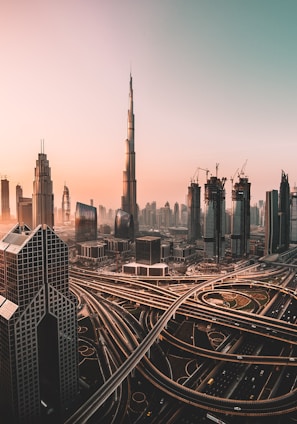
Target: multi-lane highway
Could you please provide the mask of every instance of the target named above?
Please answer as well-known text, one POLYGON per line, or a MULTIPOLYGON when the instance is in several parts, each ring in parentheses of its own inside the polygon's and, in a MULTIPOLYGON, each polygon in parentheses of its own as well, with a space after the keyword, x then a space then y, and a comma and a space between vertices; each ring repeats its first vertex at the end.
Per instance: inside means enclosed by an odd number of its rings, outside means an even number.
POLYGON ((87 422, 124 381, 135 368, 155 386, 171 398, 176 398, 180 402, 224 414, 259 416, 289 413, 296 410, 296 387, 297 339, 296 324, 297 306, 295 273, 289 270, 286 265, 268 266, 264 268, 257 263, 237 270, 220 275, 186 277, 177 282, 171 277, 159 279, 158 283, 120 275, 101 275, 95 272, 82 272, 76 269, 71 269, 71 286, 76 295, 82 298, 100 319, 124 360, 110 376, 69 419, 66 423, 87 422), (182 356, 199 359, 193 372, 185 379, 177 381, 169 365, 166 371, 159 369, 157 360, 151 357, 151 352, 157 341, 160 351, 170 364, 170 352, 175 349, 182 356), (204 329, 203 337, 216 332, 221 341, 215 348, 200 344, 201 332, 197 331, 198 325, 204 329), (119 304, 125 301, 144 311, 147 317, 137 320, 119 304), (186 322, 192 326, 190 339, 179 337, 177 330, 186 322), (264 293, 268 296, 264 302, 255 299, 264 293), (108 304, 110 297, 114 302, 108 304), (161 349, 166 345, 166 351, 161 349))

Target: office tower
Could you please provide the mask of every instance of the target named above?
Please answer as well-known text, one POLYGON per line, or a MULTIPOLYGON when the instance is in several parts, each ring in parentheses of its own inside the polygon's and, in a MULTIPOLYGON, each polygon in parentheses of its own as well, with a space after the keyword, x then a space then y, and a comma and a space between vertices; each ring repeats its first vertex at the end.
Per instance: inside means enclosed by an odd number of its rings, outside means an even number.
POLYGON ((53 228, 54 224, 54 207, 53 184, 51 178, 51 169, 49 166, 49 162, 45 153, 42 152, 38 154, 38 158, 36 161, 35 174, 35 178, 33 182, 32 209, 33 215, 32 220, 33 224, 33 228, 40 224, 46 224, 53 228))
POLYGON ((254 205, 250 207, 250 221, 251 225, 258 226, 260 225, 260 213, 259 208, 257 204, 254 204, 254 205))
POLYGON ((120 209, 119 208, 116 212, 115 219, 114 234, 116 238, 130 239, 130 240, 134 238, 134 229, 133 216, 130 214, 120 209))
POLYGON ((279 197, 279 226, 280 224, 279 233, 279 251, 283 251, 289 249, 290 237, 290 188, 288 180, 288 176, 282 170, 279 197))
POLYGON ((19 217, 19 202, 20 198, 24 197, 23 196, 23 191, 22 187, 18 184, 17 186, 16 184, 16 215, 18 224, 20 222, 19 217))
POLYGON ((173 216, 173 225, 176 227, 178 227, 180 223, 179 212, 179 205, 176 201, 174 205, 173 216))
POLYGON ((164 206, 160 211, 161 213, 161 226, 165 228, 169 228, 172 224, 172 210, 171 210, 169 202, 167 201, 164 206))
POLYGON ((291 192, 291 201, 290 220, 290 242, 296 244, 297 242, 297 187, 294 187, 293 192, 291 192))
POLYGON ((18 203, 18 223, 21 225, 26 225, 30 228, 32 229, 33 228, 32 215, 32 198, 20 197, 18 203))
POLYGON ((200 207, 201 188, 198 183, 192 182, 188 188, 188 194, 187 198, 188 208, 188 242, 194 242, 201 238, 200 210, 201 206, 200 207))
POLYGON ((10 215, 9 196, 9 182, 6 178, 2 178, 1 181, 1 205, 2 221, 9 221, 10 219, 10 215))
POLYGON ((160 263, 161 257, 161 238, 159 237, 147 236, 136 238, 135 242, 135 246, 136 262, 149 265, 152 265, 156 263, 160 263))
POLYGON ((231 252, 232 256, 237 258, 249 255, 250 249, 250 188, 250 184, 247 177, 241 177, 239 174, 239 181, 234 184, 232 192, 232 209, 231 232, 231 252))
POLYGON ((62 198, 62 222, 65 223, 70 222, 70 200, 69 189, 65 184, 64 186, 62 198))
POLYGON ((78 394, 78 367, 77 304, 76 300, 69 290, 68 259, 68 247, 48 225, 40 225, 31 230, 25 226, 16 225, 0 242, 0 281, 4 286, 4 294, 0 298, 0 388, 1 422, 36 423, 46 422, 46 415, 51 411, 57 422, 65 415, 66 409, 70 407, 78 394), (5 413, 10 419, 1 421, 5 413))
POLYGON ((205 203, 204 228, 204 252, 206 257, 214 257, 218 263, 221 258, 225 256, 225 189, 224 189, 226 178, 219 180, 216 176, 212 176, 205 185, 205 193, 204 191, 205 203))
POLYGON ((97 211, 96 207, 78 202, 76 203, 75 220, 75 238, 76 242, 92 241, 97 240, 97 211))
POLYGON ((259 225, 263 227, 264 227, 265 223, 265 202, 263 200, 259 200, 259 225))
POLYGON ((99 205, 98 208, 98 220, 101 224, 106 222, 106 218, 107 212, 106 214, 106 209, 103 205, 99 205))
POLYGON ((265 246, 264 253, 267 255, 272 254, 277 252, 278 245, 279 239, 279 227, 278 204, 278 192, 279 191, 275 190, 270 191, 266 192, 265 215, 265 246))
POLYGON ((123 189, 122 204, 121 209, 131 215, 132 215, 133 229, 134 227, 133 236, 138 233, 138 213, 136 199, 136 190, 135 167, 135 162, 134 139, 134 130, 135 128, 134 123, 133 100, 133 96, 132 77, 130 74, 130 80, 129 103, 127 129, 126 150, 126 154, 125 169, 123 172, 123 189))
POLYGON ((188 220, 188 206, 184 204, 181 204, 180 208, 181 210, 181 225, 183 226, 187 226, 188 220))

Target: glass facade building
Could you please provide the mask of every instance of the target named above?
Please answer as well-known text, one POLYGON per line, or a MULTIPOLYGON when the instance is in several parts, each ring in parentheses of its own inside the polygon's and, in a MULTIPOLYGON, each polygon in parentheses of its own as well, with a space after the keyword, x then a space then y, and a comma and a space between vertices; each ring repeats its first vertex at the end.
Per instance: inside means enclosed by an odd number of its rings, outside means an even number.
POLYGON ((25 423, 42 423, 48 411, 45 405, 52 410, 58 422, 75 399, 78 393, 78 357, 77 320, 77 301, 69 289, 68 262, 68 247, 48 225, 39 225, 32 231, 27 227, 18 225, 0 241, 0 281, 4 289, 3 296, 0 296, 0 409, 12 422, 25 423))
POLYGON ((188 195, 187 199, 188 203, 188 242, 194 242, 199 239, 201 239, 201 234, 200 211, 200 199, 201 187, 196 183, 192 182, 188 189, 188 195))
POLYGON ((251 184, 249 182, 247 177, 239 177, 239 181, 235 183, 232 192, 232 209, 231 232, 231 251, 233 257, 239 257, 248 256, 250 252, 250 188, 251 184))
POLYGON ((75 220, 75 238, 77 242, 92 241, 97 239, 97 211, 96 207, 78 202, 76 203, 75 220))
POLYGON ((115 220, 115 237, 119 238, 128 239, 133 239, 134 237, 134 225, 133 216, 130 214, 121 209, 118 209, 116 213, 115 220))
POLYGON ((135 244, 136 256, 136 262, 149 265, 152 265, 160 262, 161 258, 161 237, 145 236, 141 237, 135 239, 136 245, 135 244))

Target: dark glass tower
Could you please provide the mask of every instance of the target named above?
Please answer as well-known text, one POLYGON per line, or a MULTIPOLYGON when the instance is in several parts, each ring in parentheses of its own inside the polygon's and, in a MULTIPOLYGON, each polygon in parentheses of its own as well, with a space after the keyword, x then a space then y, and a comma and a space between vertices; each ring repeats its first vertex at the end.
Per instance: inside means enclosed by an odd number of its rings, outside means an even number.
POLYGON ((274 190, 266 192, 265 215, 265 254, 272 254, 277 252, 279 237, 278 200, 278 190, 274 190))
POLYGON ((122 204, 121 209, 131 215, 133 223, 134 229, 134 234, 138 234, 138 212, 136 198, 136 188, 135 165, 134 136, 135 122, 133 108, 133 96, 132 77, 130 74, 129 108, 128 111, 127 134, 127 138, 125 142, 126 146, 126 156, 125 169, 123 172, 123 189, 122 204))
MULTIPOLYGON (((32 231, 27 227, 18 225, 0 241, 0 283, 4 288, 3 296, 0 296, 0 395, 1 411, 9 417, 13 423, 42 423, 50 410, 58 423, 78 395, 78 356, 77 321, 76 300, 69 290, 68 271, 68 247, 48 225, 39 225, 32 231)), ((2 422, 10 422, 8 418, 2 422)))
POLYGON ((231 248, 232 256, 237 257, 247 256, 250 251, 250 184, 247 177, 239 177, 239 181, 235 183, 232 192, 232 208, 231 231, 231 248))
POLYGON ((75 238, 77 242, 92 241, 97 240, 97 211, 96 207, 78 202, 76 203, 75 220, 75 238))
POLYGON ((200 206, 201 188, 198 183, 192 182, 188 189, 188 195, 187 199, 188 203, 188 242, 194 242, 201 238, 201 234, 200 211, 200 206))
POLYGON ((288 175, 282 171, 279 195, 279 226, 280 224, 279 233, 279 251, 283 251, 289 249, 290 237, 290 188, 288 180, 288 175))
POLYGON ((225 227, 226 223, 225 204, 225 191, 224 187, 226 178, 220 179, 214 176, 212 176, 205 185, 205 204, 204 227, 204 252, 206 257, 214 257, 218 263, 221 258, 225 256, 225 227))
POLYGON ((134 235, 134 229, 133 216, 130 214, 120 209, 119 208, 116 212, 115 221, 115 228, 114 233, 116 238, 131 239, 133 239, 134 235))

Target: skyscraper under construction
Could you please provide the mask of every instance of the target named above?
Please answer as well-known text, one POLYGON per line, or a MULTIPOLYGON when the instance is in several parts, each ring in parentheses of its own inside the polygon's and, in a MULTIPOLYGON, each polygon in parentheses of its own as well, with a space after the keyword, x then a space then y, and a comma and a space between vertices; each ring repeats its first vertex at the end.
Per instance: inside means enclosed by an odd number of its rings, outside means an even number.
POLYGON ((138 233, 138 213, 136 199, 136 190, 135 167, 134 135, 135 124, 133 108, 133 96, 132 77, 130 73, 130 80, 129 101, 127 134, 127 138, 125 142, 126 146, 126 154, 125 169, 123 172, 123 187, 122 206, 122 210, 131 215, 133 219, 134 225, 134 229, 133 233, 134 235, 138 233))
POLYGON ((237 258, 249 255, 250 247, 250 184, 247 177, 243 177, 239 175, 239 181, 235 183, 232 192, 232 207, 231 230, 231 250, 232 256, 237 258))
POLYGON ((204 252, 206 257, 211 258, 215 258, 218 263, 221 258, 225 256, 225 189, 224 189, 226 178, 220 179, 215 176, 211 176, 207 181, 204 194, 205 198, 204 232, 204 252))

